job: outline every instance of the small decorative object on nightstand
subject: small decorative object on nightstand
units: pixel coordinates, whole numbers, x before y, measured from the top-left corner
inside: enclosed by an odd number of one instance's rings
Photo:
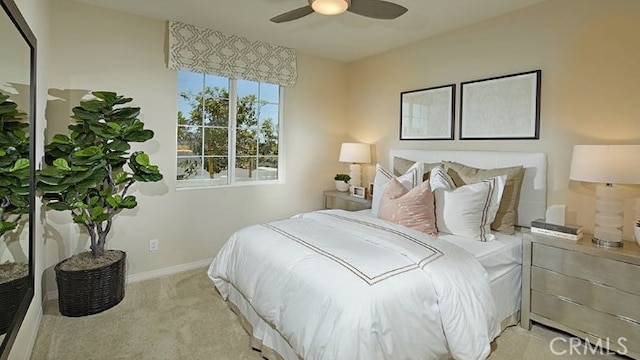
[[[336,176],[334,177],[336,189],[339,191],[344,192],[349,191],[350,187],[349,180],[352,180],[351,179],[350,175],[346,174],[336,174]]]
[[[640,358],[640,310],[640,281],[640,246],[627,240],[624,247],[612,248],[600,247],[591,241],[591,235],[584,235],[582,239],[574,241],[536,234],[525,233],[523,239],[521,326],[529,330],[532,321],[559,329],[574,335],[596,346],[604,347],[635,359]]]
[[[324,205],[325,209],[341,209],[351,211],[363,210],[371,208],[371,199],[359,198],[348,195],[350,193],[335,191],[324,191]]]

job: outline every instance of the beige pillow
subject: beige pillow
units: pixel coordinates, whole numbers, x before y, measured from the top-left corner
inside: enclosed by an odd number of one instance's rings
[[[434,196],[432,192],[428,181],[423,182],[413,189],[409,190],[395,178],[391,179],[382,196],[378,217],[385,220],[409,227],[430,235],[437,235],[436,222],[434,208]]]
[[[395,176],[399,176],[406,173],[410,167],[414,165],[416,161],[406,159],[399,157],[394,157],[393,162],[394,160],[393,167],[393,172]],[[423,177],[423,181],[429,180],[429,174],[431,170],[437,166],[443,165],[440,163],[423,163],[423,170],[424,172]]]
[[[488,178],[504,175],[508,176],[507,177],[502,198],[495,219],[491,225],[491,229],[506,234],[513,234],[515,231],[515,226],[517,219],[517,210],[519,201],[520,191],[524,176],[525,169],[521,166],[489,169],[481,169],[454,162],[445,161],[443,164],[446,172],[453,180],[458,187],[463,185],[475,183]]]

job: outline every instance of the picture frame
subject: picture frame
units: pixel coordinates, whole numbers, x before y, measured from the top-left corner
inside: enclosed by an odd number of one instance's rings
[[[460,127],[459,140],[531,139],[539,139],[541,70],[525,72],[471,81],[461,82],[460,105]]]
[[[400,140],[454,140],[455,97],[456,85],[452,84],[434,87],[401,92],[400,100],[401,104],[400,119]]]
[[[365,188],[363,187],[353,186],[350,188],[350,192],[351,196],[358,198],[365,198]]]

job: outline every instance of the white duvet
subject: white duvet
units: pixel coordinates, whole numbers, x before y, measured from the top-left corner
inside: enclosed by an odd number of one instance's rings
[[[363,214],[333,209],[303,214],[291,219],[247,227],[234,234],[211,263],[209,275],[225,301],[233,287],[248,301],[259,316],[279,333],[299,356],[305,360],[322,359],[330,360],[417,359],[434,359],[451,356],[457,359],[484,359],[490,354],[490,343],[499,333],[499,322],[485,271],[474,257],[460,248],[416,231]]]

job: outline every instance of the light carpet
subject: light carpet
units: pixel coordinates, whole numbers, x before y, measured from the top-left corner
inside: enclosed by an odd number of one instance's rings
[[[206,267],[181,273],[127,285],[125,299],[113,308],[99,314],[78,318],[64,317],[59,314],[56,300],[47,302],[31,359],[36,360],[54,359],[67,360],[101,359],[197,360],[213,359],[218,360],[263,359],[258,352],[251,350],[249,336],[240,325],[236,317],[217,293],[213,284],[206,275]],[[588,350],[584,353],[569,354],[568,336],[536,325],[530,332],[515,326],[507,329],[492,345],[493,351],[489,358],[493,360],[522,359],[533,360],[559,358],[568,359],[612,359],[612,357]],[[551,340],[557,336],[563,336],[566,342],[556,341],[554,350],[565,355],[554,355],[550,347]]]

